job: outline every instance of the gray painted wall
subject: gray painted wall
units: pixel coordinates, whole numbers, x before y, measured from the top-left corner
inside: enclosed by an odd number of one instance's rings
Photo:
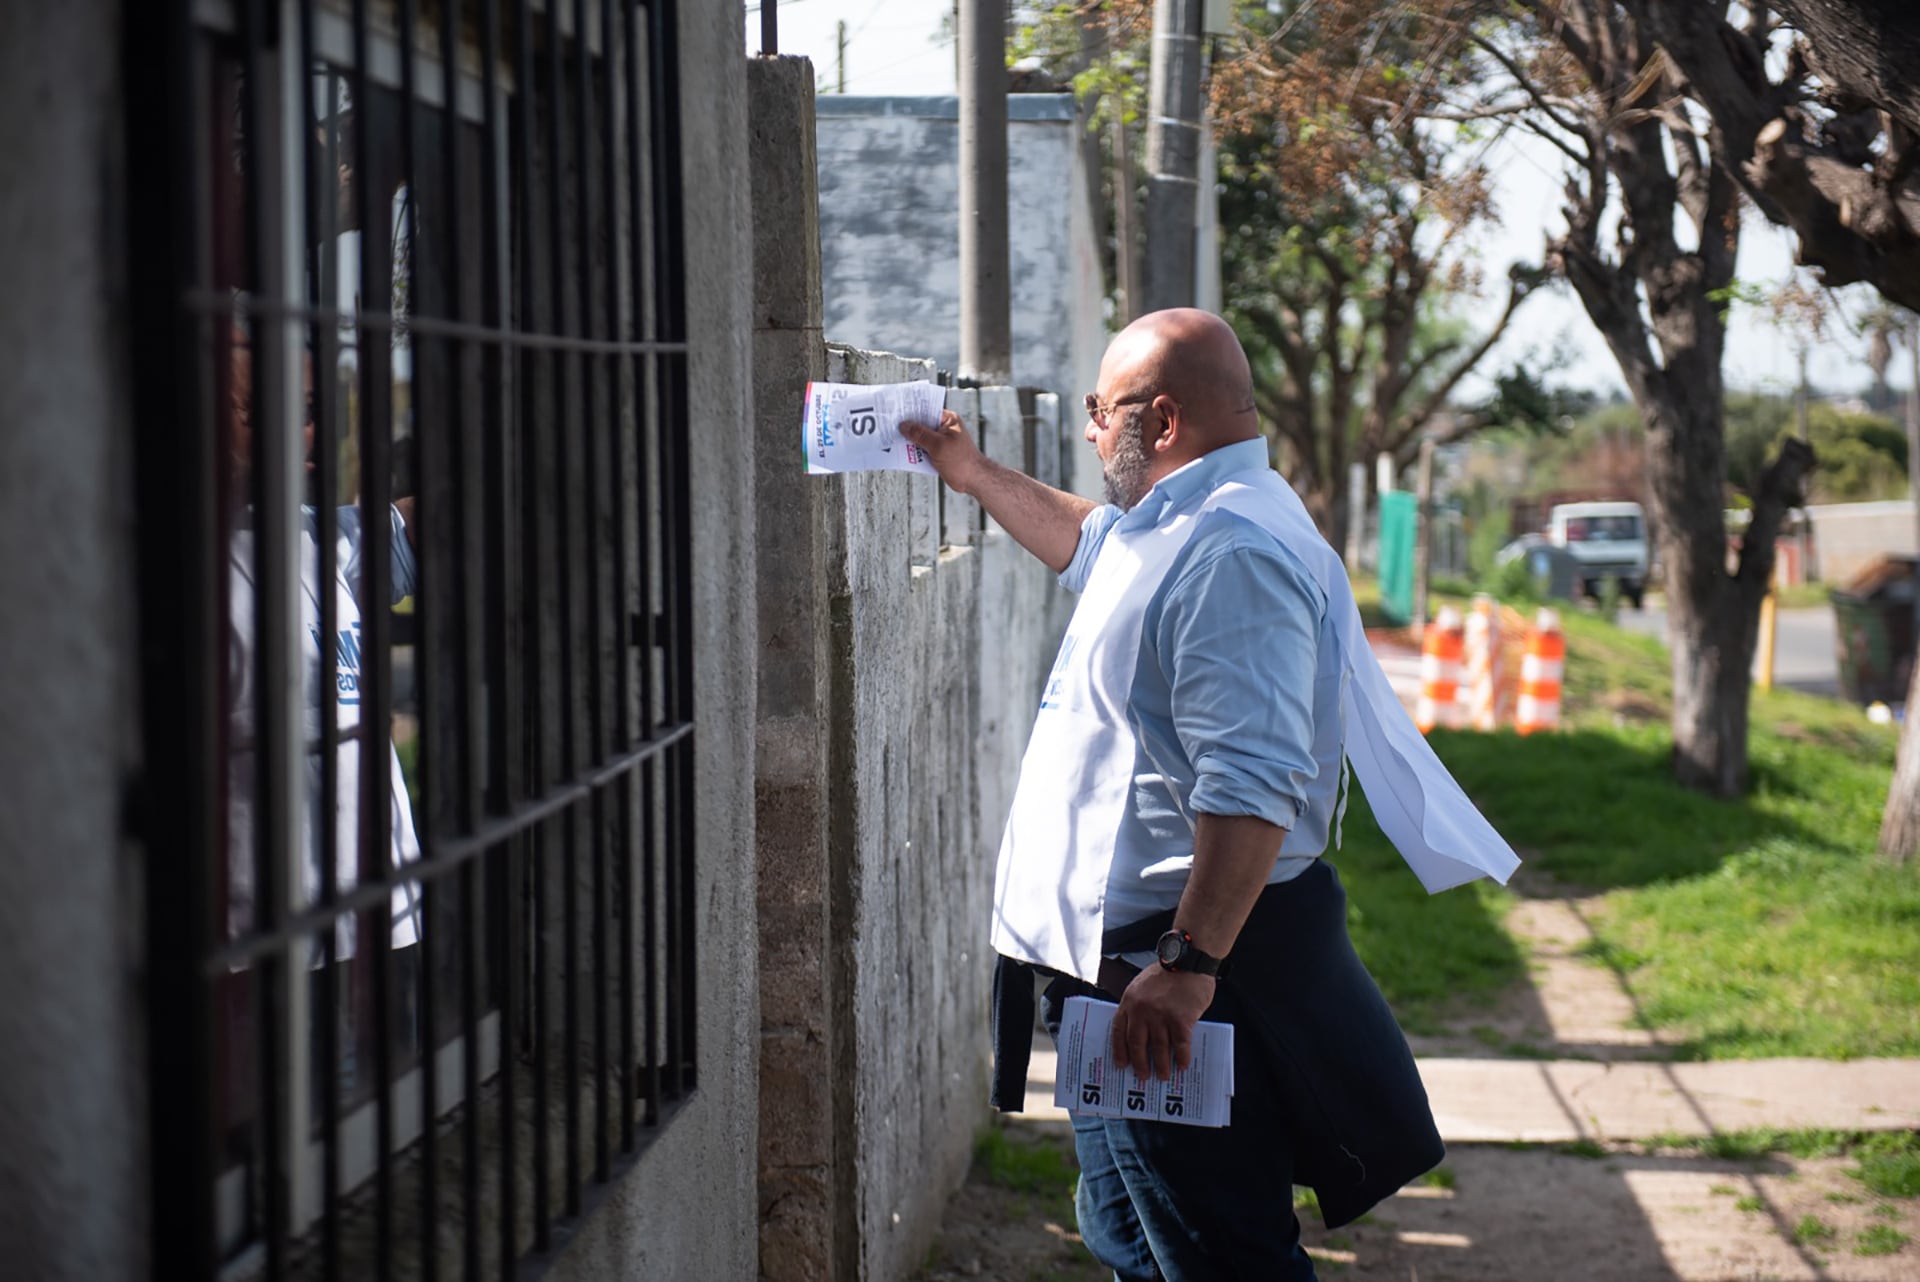
[[[137,995],[139,868],[120,832],[122,779],[137,717],[123,336],[113,314],[125,287],[118,193],[106,186],[120,170],[119,6],[102,0],[0,6],[0,150],[11,178],[0,189],[0,507],[0,668],[8,677],[0,724],[0,973],[8,976],[0,1010],[0,1247],[7,1276],[58,1282],[141,1276],[145,1243],[145,1049]]]
[[[957,99],[824,96],[817,101],[818,164],[825,328],[829,342],[925,355],[947,370],[957,368],[959,341]],[[1009,208],[1014,382],[1059,393],[1074,425],[1080,396],[1094,387],[1107,336],[1101,258],[1085,180],[1077,119],[1070,94],[1031,94],[1009,98]],[[1064,480],[1068,488],[1099,497],[1098,463],[1080,462]]]

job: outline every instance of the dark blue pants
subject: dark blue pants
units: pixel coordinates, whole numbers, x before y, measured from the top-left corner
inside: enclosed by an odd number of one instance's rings
[[[1232,1125],[1221,1129],[1081,1116],[1074,1117],[1075,1142],[1081,1172],[1075,1207],[1081,1236],[1091,1253],[1123,1282],[1309,1282],[1316,1277],[1311,1261],[1299,1244],[1300,1226],[1292,1205],[1294,1163],[1291,1142],[1272,1105],[1278,1089],[1250,1038],[1237,1037]],[[1076,980],[1057,979],[1042,1000],[1045,1024],[1057,1039],[1062,1004],[1070,995],[1109,996]],[[1233,1023],[1235,997],[1224,984],[1205,1018]]]

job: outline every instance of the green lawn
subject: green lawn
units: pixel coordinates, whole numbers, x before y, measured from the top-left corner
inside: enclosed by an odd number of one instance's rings
[[[1800,1054],[1833,1058],[1920,1054],[1920,870],[1889,868],[1872,855],[1897,737],[1845,705],[1786,692],[1754,695],[1751,743],[1753,791],[1738,802],[1719,801],[1683,790],[1671,782],[1666,711],[1671,689],[1664,646],[1568,610],[1567,732],[1531,737],[1436,733],[1435,749],[1530,865],[1574,886],[1603,894],[1593,955],[1620,971],[1648,1023],[1678,1040],[1683,1054],[1708,1059]],[[1428,899],[1356,801],[1338,863],[1351,891],[1355,942],[1411,1030],[1431,1025],[1451,999],[1489,994],[1525,977],[1525,960],[1501,924],[1512,896],[1482,883]]]

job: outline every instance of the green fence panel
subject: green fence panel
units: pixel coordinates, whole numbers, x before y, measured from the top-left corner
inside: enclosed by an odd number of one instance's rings
[[[1378,563],[1383,613],[1395,625],[1405,625],[1411,623],[1413,612],[1415,549],[1418,517],[1416,496],[1409,491],[1394,491],[1379,496],[1379,522]]]

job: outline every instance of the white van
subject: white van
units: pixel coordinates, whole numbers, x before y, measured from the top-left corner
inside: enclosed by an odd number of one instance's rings
[[[1582,592],[1598,598],[1605,580],[1614,579],[1622,596],[1636,609],[1642,608],[1650,558],[1647,530],[1642,506],[1636,502],[1585,502],[1557,505],[1550,510],[1547,534],[1549,543],[1566,549],[1578,564]]]

